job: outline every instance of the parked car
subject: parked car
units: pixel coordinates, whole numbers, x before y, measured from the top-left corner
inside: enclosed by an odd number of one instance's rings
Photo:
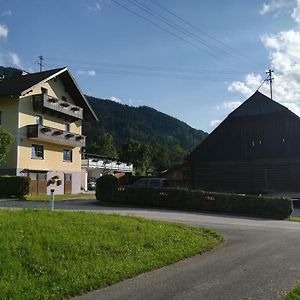
[[[156,178],[150,177],[152,178],[146,178],[140,179],[131,185],[127,186],[121,186],[117,189],[120,191],[124,191],[127,189],[149,188],[157,188],[168,187],[168,183],[166,179],[164,178]]]
[[[132,183],[131,188],[157,188],[166,187],[168,186],[167,181],[165,178],[144,178],[137,181],[133,184]]]
[[[94,178],[90,178],[88,181],[87,188],[88,186],[88,190],[95,190],[96,188],[96,179]]]

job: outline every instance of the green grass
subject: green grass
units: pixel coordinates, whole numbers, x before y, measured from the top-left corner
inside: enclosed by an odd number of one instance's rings
[[[77,199],[96,199],[95,194],[64,194],[62,195],[55,195],[55,200],[59,201]],[[49,195],[32,196],[28,195],[24,197],[27,199],[25,200],[34,201],[49,201]]]
[[[25,210],[18,211],[0,210],[0,299],[60,299],[64,297],[77,295],[133,276],[174,262],[195,254],[210,250],[219,244],[223,239],[221,235],[209,229],[193,228],[183,225],[146,220],[138,218],[82,212],[58,212]]]
[[[289,293],[285,298],[285,300],[300,300],[300,285],[299,285],[291,291]]]
[[[287,220],[291,221],[300,222],[300,217],[291,217]]]

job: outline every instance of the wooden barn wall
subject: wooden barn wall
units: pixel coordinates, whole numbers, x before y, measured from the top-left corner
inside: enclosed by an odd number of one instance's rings
[[[194,186],[196,188],[200,188],[211,191],[218,191],[239,192],[248,193],[253,192],[255,193],[277,191],[300,191],[300,159],[279,159],[273,160],[269,160],[240,161],[218,162],[200,162],[194,165],[192,174]]]

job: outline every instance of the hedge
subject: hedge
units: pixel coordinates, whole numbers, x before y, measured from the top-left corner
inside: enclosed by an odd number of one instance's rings
[[[19,176],[0,176],[0,196],[1,198],[6,197],[13,197],[22,198],[29,193],[30,179],[29,177]]]
[[[284,219],[290,216],[293,210],[292,201],[284,198],[270,198],[272,197],[222,193],[210,192],[206,192],[198,190],[173,189],[169,188],[157,189],[140,189],[128,188],[126,189],[119,189],[110,200],[118,203],[160,207],[191,210],[204,211],[211,211],[236,214],[248,215],[266,217],[278,219]]]
[[[96,199],[102,201],[113,201],[114,196],[118,186],[118,179],[112,175],[105,175],[103,176],[98,178],[96,182]]]

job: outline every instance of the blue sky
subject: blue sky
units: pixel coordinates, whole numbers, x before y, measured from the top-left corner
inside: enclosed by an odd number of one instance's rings
[[[233,109],[253,93],[265,77],[265,72],[270,66],[275,70],[274,98],[299,114],[300,56],[300,36],[299,32],[300,14],[300,0],[269,0],[265,1],[251,0],[163,0],[102,0],[88,1],[68,0],[54,1],[14,0],[6,1],[0,0],[0,65],[19,67],[32,72],[38,71],[37,56],[44,55],[44,70],[57,67],[68,66],[79,84],[83,92],[96,97],[112,99],[128,105],[147,105],[178,118],[192,126],[209,132]],[[266,85],[261,91],[267,94],[268,90]]]

